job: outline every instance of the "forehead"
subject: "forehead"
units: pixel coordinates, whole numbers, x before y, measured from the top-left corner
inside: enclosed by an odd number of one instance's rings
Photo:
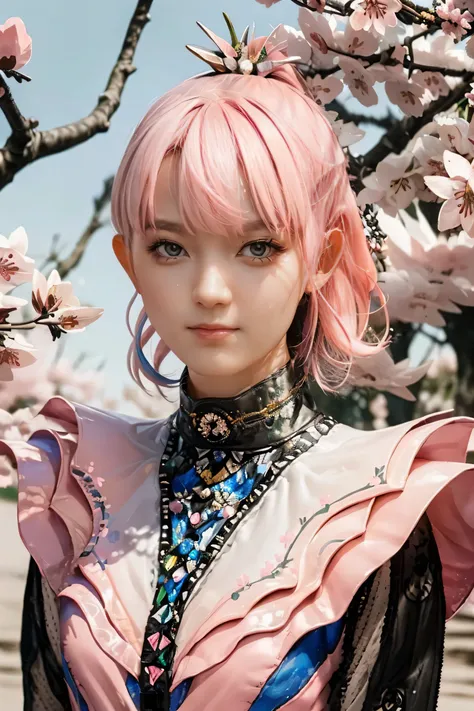
[[[177,222],[186,220],[186,213],[192,213],[197,210],[207,213],[210,217],[213,213],[213,199],[212,190],[209,189],[207,205],[202,205],[203,195],[203,180],[196,181],[195,187],[189,184],[189,175],[183,182],[181,159],[179,154],[173,154],[164,158],[158,171],[154,195],[155,218]],[[261,218],[256,209],[250,194],[250,190],[248,184],[239,171],[238,176],[233,176],[233,206],[240,215],[242,222],[255,222]],[[229,219],[229,228],[232,224]]]

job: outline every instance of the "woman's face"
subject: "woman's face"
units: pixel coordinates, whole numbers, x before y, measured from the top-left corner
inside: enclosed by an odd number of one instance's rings
[[[261,222],[243,187],[241,201],[248,227],[244,238],[201,232],[194,235],[187,234],[182,224],[176,198],[171,189],[173,160],[168,158],[163,163],[158,176],[155,223],[148,231],[145,240],[139,237],[134,239],[131,249],[133,275],[129,273],[142,297],[149,320],[160,337],[180,360],[187,365],[195,397],[232,395],[255,383],[286,363],[290,359],[285,337],[305,288],[303,263],[296,247],[291,246],[288,240],[269,231]],[[221,331],[205,330],[216,325],[223,326]]]

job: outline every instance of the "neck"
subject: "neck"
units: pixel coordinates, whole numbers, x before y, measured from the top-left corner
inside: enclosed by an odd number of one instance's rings
[[[285,365],[291,359],[286,342],[277,349],[259,361],[240,371],[234,372],[230,375],[203,375],[193,370],[188,367],[188,382],[187,387],[189,395],[194,399],[200,399],[210,397],[234,397],[263,380]]]

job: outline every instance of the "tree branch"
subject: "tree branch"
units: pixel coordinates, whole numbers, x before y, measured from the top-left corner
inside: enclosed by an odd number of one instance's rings
[[[153,0],[139,0],[130,22],[120,53],[110,75],[105,91],[100,95],[97,105],[89,115],[68,125],[45,131],[34,131],[38,123],[24,118],[15,103],[6,83],[0,85],[7,88],[9,97],[5,94],[0,100],[0,107],[4,112],[12,128],[12,132],[5,145],[0,151],[0,190],[11,182],[16,174],[27,165],[41,158],[58,153],[85,142],[98,133],[107,131],[110,125],[110,119],[118,109],[127,79],[135,70],[133,59],[142,31],[150,19],[149,13]]]
[[[325,106],[326,110],[332,110],[337,112],[338,118],[343,120],[346,122],[352,122],[358,125],[363,124],[375,126],[387,130],[392,126],[395,119],[394,115],[388,110],[384,116],[375,117],[362,113],[353,112],[347,109],[346,106],[336,99]]]
[[[50,253],[42,266],[42,270],[49,264],[58,271],[59,275],[63,279],[75,268],[78,266],[84,255],[88,245],[95,233],[108,223],[103,218],[103,213],[110,203],[114,176],[112,176],[104,180],[102,192],[94,200],[94,210],[88,223],[69,255],[63,259],[59,259],[56,249],[57,235],[53,240],[53,244]]]
[[[375,146],[363,156],[363,168],[374,170],[379,163],[391,153],[400,154],[414,135],[424,126],[430,122],[438,114],[447,110],[463,98],[474,78],[474,71],[465,76],[465,80],[459,84],[446,96],[439,97],[436,101],[432,101],[420,117],[408,117],[394,123]]]

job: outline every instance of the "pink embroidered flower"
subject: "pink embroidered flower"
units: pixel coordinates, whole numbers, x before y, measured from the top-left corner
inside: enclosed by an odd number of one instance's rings
[[[245,574],[243,574],[237,579],[236,584],[239,588],[242,588],[249,584],[250,580],[249,576]]]
[[[431,191],[445,200],[441,208],[438,219],[438,227],[440,231],[444,231],[456,228],[460,225],[470,236],[474,236],[474,161],[470,163],[466,158],[450,151],[445,151],[443,155],[444,164],[449,177],[437,176],[425,176],[424,181]]]
[[[190,517],[190,521],[192,525],[197,525],[199,524],[201,520],[201,516],[199,512],[194,512]]]
[[[273,571],[275,567],[273,563],[270,561],[266,561],[265,565],[260,571],[261,578],[262,577],[266,577],[272,574]]]
[[[0,26],[0,70],[19,70],[28,63],[31,57],[32,49],[32,41],[22,20],[18,17],[8,18],[5,24]]]
[[[322,508],[323,507],[330,505],[332,501],[332,499],[331,495],[324,495],[319,498],[319,501],[318,506]]]
[[[471,28],[470,23],[474,21],[473,15],[467,11],[461,12],[460,8],[455,6],[454,0],[448,0],[436,8],[436,14],[445,21],[441,24],[441,28],[445,34],[449,35],[456,40],[460,40]]]
[[[354,11],[351,15],[349,20],[352,27],[356,30],[369,30],[373,29],[378,35],[384,35],[387,27],[396,27],[397,21],[396,12],[400,11],[402,6],[399,0],[355,0],[351,3],[351,7]]]
[[[284,546],[286,549],[290,545],[294,537],[293,532],[289,531],[280,537],[280,541]]]
[[[378,486],[382,483],[379,477],[374,475],[372,478],[371,478],[369,483],[373,486]]]

